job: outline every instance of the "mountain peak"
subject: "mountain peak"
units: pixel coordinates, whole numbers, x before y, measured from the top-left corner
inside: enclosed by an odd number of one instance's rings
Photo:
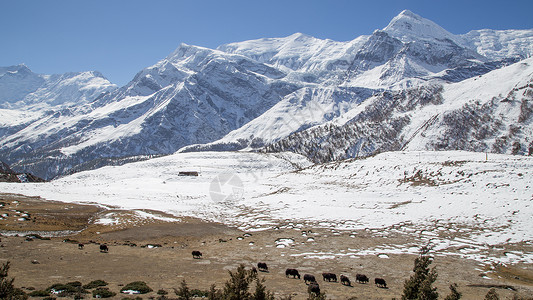
[[[391,20],[391,21],[383,30],[390,35],[399,39],[405,42],[422,39],[446,39],[455,40],[456,38],[454,35],[447,31],[437,24],[416,14],[409,10],[403,10],[403,11]]]
[[[297,32],[293,34],[287,37],[287,38],[297,40],[299,40],[314,39],[314,37],[308,35],[300,32]]]
[[[411,18],[422,19],[419,15],[416,14],[411,11],[406,9],[407,10],[403,10],[398,16],[399,18],[399,16],[403,16]]]
[[[23,63],[20,64],[7,67],[3,68],[4,70],[5,68],[4,73],[7,73],[8,72],[13,74],[26,75],[34,73]]]

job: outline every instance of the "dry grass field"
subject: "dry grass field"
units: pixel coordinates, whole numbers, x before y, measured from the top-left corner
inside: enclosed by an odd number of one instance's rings
[[[290,224],[280,224],[279,228],[254,232],[243,232],[235,228],[191,218],[181,218],[179,222],[165,222],[152,219],[144,220],[132,218],[130,212],[89,205],[69,204],[10,194],[1,194],[0,199],[0,214],[5,216],[0,222],[0,263],[11,261],[10,277],[15,277],[15,285],[28,292],[45,289],[53,284],[79,281],[85,284],[98,279],[108,282],[110,290],[117,292],[128,282],[144,281],[155,291],[140,296],[144,299],[157,298],[156,291],[163,289],[168,292],[168,298],[176,297],[173,291],[184,279],[190,288],[206,290],[214,283],[220,289],[228,278],[228,270],[235,270],[241,263],[250,268],[260,262],[266,262],[270,272],[259,272],[259,276],[265,279],[265,286],[279,297],[292,295],[293,299],[306,299],[308,289],[303,281],[285,277],[285,268],[297,268],[301,274],[314,274],[329,299],[385,299],[400,298],[404,281],[410,276],[415,254],[366,255],[350,252],[350,249],[370,248],[376,245],[401,244],[417,247],[416,240],[404,234],[393,234],[385,237],[368,230],[344,232],[323,228],[296,228]],[[436,284],[442,299],[449,292],[448,285],[456,282],[464,299],[483,299],[490,286],[495,287],[501,299],[511,299],[515,294],[527,298],[533,297],[533,266],[528,264],[512,265],[484,265],[476,261],[464,259],[457,255],[442,256],[437,253],[434,262],[439,275]],[[322,281],[321,272],[331,272],[348,276],[352,282],[351,288],[340,283]],[[106,225],[95,222],[100,216],[111,212],[124,222]],[[355,283],[356,273],[366,274],[371,280],[368,284]],[[387,288],[378,288],[373,282],[374,277],[383,277],[387,282]],[[202,259],[193,259],[191,253],[194,249],[203,252]],[[99,244],[109,245],[109,253],[99,251]],[[116,299],[134,298],[139,296],[117,294]],[[509,247],[532,247],[525,245],[509,245]],[[78,242],[85,245],[83,249],[78,249]]]

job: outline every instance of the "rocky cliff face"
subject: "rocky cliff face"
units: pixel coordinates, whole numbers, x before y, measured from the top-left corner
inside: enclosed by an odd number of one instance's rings
[[[19,183],[38,182],[44,182],[44,180],[32,174],[28,173],[18,173],[14,171],[5,163],[1,161],[0,162],[0,182],[15,182]]]

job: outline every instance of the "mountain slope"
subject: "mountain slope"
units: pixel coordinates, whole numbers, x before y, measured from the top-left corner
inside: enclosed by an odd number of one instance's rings
[[[490,72],[482,76],[451,84],[430,83],[419,87],[397,92],[385,91],[366,100],[364,106],[358,107],[346,114],[352,116],[348,121],[344,120],[340,123],[334,121],[295,133],[264,148],[265,152],[291,151],[307,156],[315,162],[324,162],[355,157],[367,156],[386,151],[401,150],[462,150],[529,155],[533,154],[533,65],[533,57],[504,68]]]
[[[222,137],[228,132],[241,126],[259,116],[285,96],[297,88],[294,84],[283,81],[284,73],[276,69],[239,55],[233,55],[210,49],[186,45],[182,45],[171,55],[154,65],[138,73],[130,83],[123,87],[101,96],[93,102],[81,107],[66,109],[44,117],[3,139],[0,153],[8,153],[14,167],[27,166],[39,175],[50,178],[62,173],[76,165],[95,159],[152,154],[169,154],[188,144],[209,142]]]

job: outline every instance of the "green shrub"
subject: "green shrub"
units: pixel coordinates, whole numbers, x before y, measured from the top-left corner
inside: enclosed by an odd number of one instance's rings
[[[204,297],[208,297],[209,295],[209,291],[204,291],[197,289],[192,289],[190,292],[191,296],[194,297],[200,297],[200,298]]]
[[[167,295],[168,293],[168,292],[162,289],[161,289],[157,291],[157,294],[160,295]]]
[[[77,282],[72,282],[65,284],[57,283],[52,285],[45,290],[49,293],[55,293],[60,297],[67,297],[72,296],[78,294],[85,294],[89,293],[81,286],[81,282],[75,281]]]
[[[194,289],[190,290],[187,285],[185,281],[186,280],[183,280],[179,289],[174,289],[175,292],[178,297],[178,299],[183,300],[187,300],[191,299],[195,297],[204,298],[209,298],[210,294],[210,291],[204,290]]]
[[[145,282],[141,281],[135,281],[137,282],[132,282],[123,287],[120,291],[122,293],[125,291],[131,290],[133,291],[137,291],[141,294],[145,294],[150,292],[153,291]]]
[[[28,299],[28,295],[21,289],[19,288],[15,288],[12,297],[8,299],[14,300],[18,300],[19,299],[23,300],[24,299]]]
[[[208,300],[215,300],[222,299],[222,292],[216,288],[215,284],[212,284],[210,287],[208,298]],[[285,299],[288,300],[292,300],[290,299]]]
[[[189,300],[197,297],[202,298],[207,298],[207,300],[239,299],[242,300],[274,300],[274,295],[271,291],[267,290],[264,284],[265,280],[258,278],[256,273],[246,270],[244,265],[241,264],[235,272],[228,271],[230,277],[225,284],[223,291],[217,289],[214,284],[211,286],[209,291],[194,289],[190,290],[184,280],[182,281],[179,289],[174,289],[175,294],[177,295],[179,300]],[[323,292],[319,297],[314,297],[313,300],[318,299],[322,300],[327,298]],[[289,300],[293,298],[289,296],[287,297],[281,297],[282,300]],[[251,288],[251,284],[255,281],[255,288]]]
[[[92,292],[93,298],[108,298],[116,296],[116,293],[111,291],[107,288],[100,287],[98,288],[97,288]]]
[[[75,292],[75,291],[74,287],[65,285],[66,284],[59,283],[57,283],[50,286],[45,290],[49,292],[53,292],[68,291],[69,289],[73,292]]]
[[[66,284],[66,285],[74,287],[82,287],[82,283],[78,281],[74,281],[76,282],[70,282]]]
[[[83,286],[84,289],[92,289],[103,286],[107,286],[108,284],[108,283],[102,280],[95,280]]]
[[[84,299],[84,296],[80,293],[76,294],[73,296],[73,298],[75,300],[79,300]]]
[[[187,285],[185,280],[182,280],[181,284],[179,289],[174,289],[175,294],[177,295],[179,300],[187,300],[191,299],[192,296],[190,290]]]
[[[246,270],[242,263],[235,272],[228,271],[230,278],[226,282],[224,287],[223,294],[224,298],[229,299],[247,299],[251,297],[249,290],[249,286],[251,282],[257,278],[257,275],[251,271]]]
[[[46,291],[40,290],[35,290],[37,291],[33,291],[27,295],[31,296],[29,297],[45,297],[50,296],[50,293]]]

